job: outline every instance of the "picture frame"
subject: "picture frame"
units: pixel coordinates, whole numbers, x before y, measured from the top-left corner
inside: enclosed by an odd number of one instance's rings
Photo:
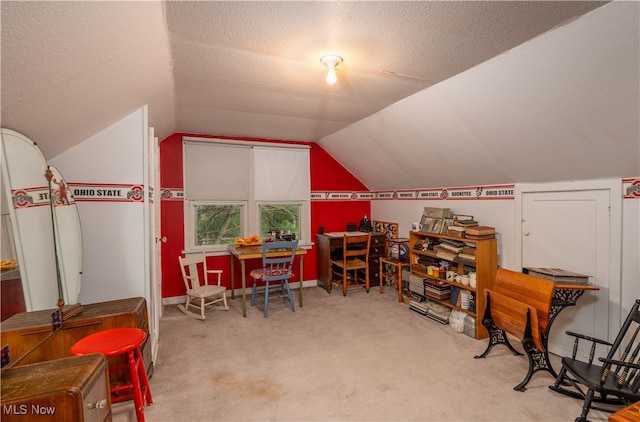
[[[426,215],[422,215],[422,217],[420,223],[422,227],[422,231],[428,231],[429,228],[432,222],[433,218]]]
[[[428,217],[435,218],[450,218],[451,214],[450,208],[424,207],[423,214],[424,215]]]
[[[394,239],[398,237],[399,224],[397,223],[381,221],[373,221],[373,231],[385,233],[385,237],[388,239]]]
[[[443,221],[442,227],[440,233],[446,235],[448,232],[448,227],[453,224],[454,220],[453,218],[444,218]]]
[[[440,234],[442,229],[444,219],[439,217],[434,217],[428,230],[426,230],[430,233],[436,234]]]

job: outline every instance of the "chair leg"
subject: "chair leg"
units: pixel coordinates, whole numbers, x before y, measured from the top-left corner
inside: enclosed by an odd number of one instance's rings
[[[257,283],[255,279],[254,280],[252,289],[251,302],[251,306],[254,306],[255,304],[255,300],[257,287]],[[225,306],[226,304],[226,295],[225,297]]]
[[[293,298],[291,292],[289,284],[287,280],[285,280],[284,282],[283,280],[283,285],[286,290],[286,295],[288,298],[293,312],[295,312],[295,306]]]
[[[222,295],[224,306],[224,310],[229,310],[229,307],[227,301],[226,292],[223,292]]]
[[[268,313],[269,295],[269,283],[267,280],[265,283],[265,296],[264,313],[264,317],[266,318]]]
[[[367,268],[365,270],[365,278],[366,292],[369,293],[370,288],[369,271],[368,265]]]
[[[583,404],[581,416],[575,419],[576,422],[586,422],[587,420],[587,416],[590,410],[592,400],[593,400],[594,395],[594,391],[590,389],[589,389],[587,393]]]
[[[138,367],[138,375],[140,384],[142,391],[142,396],[144,400],[148,406],[154,403],[153,401],[148,381],[148,377],[146,371],[145,364],[143,359],[142,354],[138,347],[134,352],[134,356],[136,359]]]
[[[343,268],[343,296],[346,296],[347,294],[347,272],[346,268]]]
[[[136,363],[134,355],[134,351],[130,351],[127,355],[127,358],[131,380],[135,411],[138,422],[145,422],[144,411],[144,404],[140,382],[138,374],[138,368],[136,367]]]
[[[200,300],[201,318],[203,321],[205,318],[205,298],[201,298]]]

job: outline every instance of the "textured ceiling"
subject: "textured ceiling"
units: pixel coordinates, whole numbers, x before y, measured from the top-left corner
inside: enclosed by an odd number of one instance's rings
[[[604,4],[590,1],[511,2],[453,1],[345,2],[337,1],[281,2],[204,1],[194,2],[110,2],[2,1],[1,78],[2,126],[16,130],[36,141],[47,158],[54,157],[144,105],[149,105],[149,122],[161,139],[175,132],[180,132],[316,141],[428,87],[445,80]],[[338,82],[332,86],[326,84],[320,56],[337,53],[345,59],[338,69]]]

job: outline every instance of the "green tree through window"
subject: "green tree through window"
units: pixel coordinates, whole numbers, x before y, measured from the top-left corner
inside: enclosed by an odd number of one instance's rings
[[[216,245],[233,244],[236,237],[241,237],[241,211],[240,206],[232,205],[199,205],[195,207],[197,228],[196,233],[196,245]]]
[[[260,228],[261,232],[260,234],[262,238],[268,237],[271,232],[283,230],[284,233],[291,233],[296,235],[296,239],[300,237],[299,228],[300,204],[265,204],[260,206]]]

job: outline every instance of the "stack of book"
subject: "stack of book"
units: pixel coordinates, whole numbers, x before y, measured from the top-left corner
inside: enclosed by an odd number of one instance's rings
[[[548,268],[530,267],[528,268],[524,268],[524,272],[530,275],[554,281],[555,283],[562,284],[588,284],[589,276],[557,268]]]
[[[475,247],[469,246],[464,246],[461,251],[458,255],[459,258],[462,259],[470,261],[475,261],[476,259],[476,252]]]
[[[473,216],[467,215],[458,215],[454,216],[453,226],[463,227],[467,228],[468,227],[478,226],[478,222],[477,221],[473,219]]]
[[[443,248],[454,253],[458,253],[461,252],[465,244],[463,241],[459,241],[451,239],[442,239],[439,244],[438,243],[439,248]]]
[[[410,309],[438,322],[445,325],[449,323],[449,316],[451,312],[451,309],[443,305],[437,303],[431,302],[420,302],[412,300],[410,303]]]
[[[453,224],[451,224],[447,226],[447,235],[453,237],[459,238],[463,238],[466,230],[466,227]]]
[[[409,274],[409,290],[413,293],[417,294],[424,297],[425,295],[425,279],[414,274]]]
[[[445,248],[438,246],[436,248],[436,256],[443,259],[447,260],[452,261],[457,257],[457,253],[449,250]]]
[[[478,225],[473,227],[469,227],[466,229],[465,238],[473,240],[480,240],[493,239],[495,236],[495,228],[488,226],[480,226]]]
[[[424,286],[424,290],[426,298],[431,298],[440,301],[449,299],[451,292],[451,285],[445,282],[441,282],[434,280],[426,280]]]

